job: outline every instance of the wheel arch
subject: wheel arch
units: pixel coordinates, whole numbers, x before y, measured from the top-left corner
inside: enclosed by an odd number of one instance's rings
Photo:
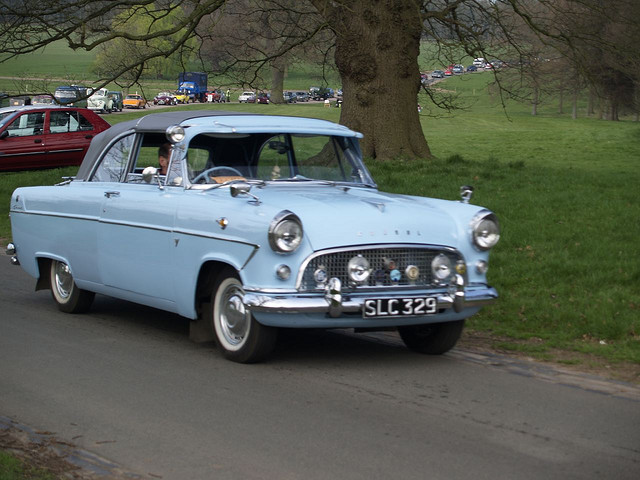
[[[194,303],[197,316],[200,317],[202,312],[202,304],[210,301],[210,297],[215,283],[220,274],[225,271],[232,272],[239,276],[240,276],[238,269],[231,264],[223,261],[215,260],[208,260],[201,265],[198,275],[195,292]]]
[[[50,269],[50,266],[52,259],[47,257],[37,257],[37,263],[38,275],[35,289],[36,291],[41,290],[50,289],[50,277],[48,273]]]

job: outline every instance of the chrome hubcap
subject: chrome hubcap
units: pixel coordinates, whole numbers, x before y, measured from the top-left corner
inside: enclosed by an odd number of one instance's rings
[[[245,307],[242,298],[242,292],[237,287],[233,286],[225,291],[222,301],[220,312],[220,322],[225,339],[232,345],[238,345],[244,340],[248,332],[250,324],[250,314]]]
[[[70,272],[69,266],[61,262],[57,262],[55,268],[55,287],[60,297],[65,299],[70,296],[73,285],[73,278]]]

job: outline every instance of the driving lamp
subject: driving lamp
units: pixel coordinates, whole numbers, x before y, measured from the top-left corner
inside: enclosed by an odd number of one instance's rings
[[[361,255],[357,255],[349,260],[348,265],[348,273],[349,277],[352,281],[357,283],[361,283],[365,282],[368,278],[371,272],[370,265],[367,259]]]
[[[434,257],[431,264],[432,272],[434,279],[440,282],[444,282],[451,276],[452,272],[452,267],[450,259],[444,254],[440,253]]]
[[[174,125],[167,128],[166,133],[166,138],[173,144],[181,142],[185,137],[185,133],[184,128],[178,125]]]

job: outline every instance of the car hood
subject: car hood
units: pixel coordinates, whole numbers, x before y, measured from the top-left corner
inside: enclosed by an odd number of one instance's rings
[[[373,189],[310,185],[303,186],[287,185],[269,185],[263,188],[255,188],[250,192],[259,198],[261,203],[257,212],[260,216],[275,216],[284,209],[294,213],[301,219],[306,237],[313,250],[342,246],[389,243],[423,243],[456,247],[465,232],[470,220],[480,207],[452,201],[383,193]]]

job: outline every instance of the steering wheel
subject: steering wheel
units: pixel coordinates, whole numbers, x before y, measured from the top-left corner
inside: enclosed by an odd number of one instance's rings
[[[218,173],[220,176],[220,172],[231,172],[231,175],[236,176],[243,177],[243,174],[235,168],[227,166],[217,166],[205,170],[196,176],[192,181],[192,183],[214,183],[210,177],[214,176],[213,173]]]

